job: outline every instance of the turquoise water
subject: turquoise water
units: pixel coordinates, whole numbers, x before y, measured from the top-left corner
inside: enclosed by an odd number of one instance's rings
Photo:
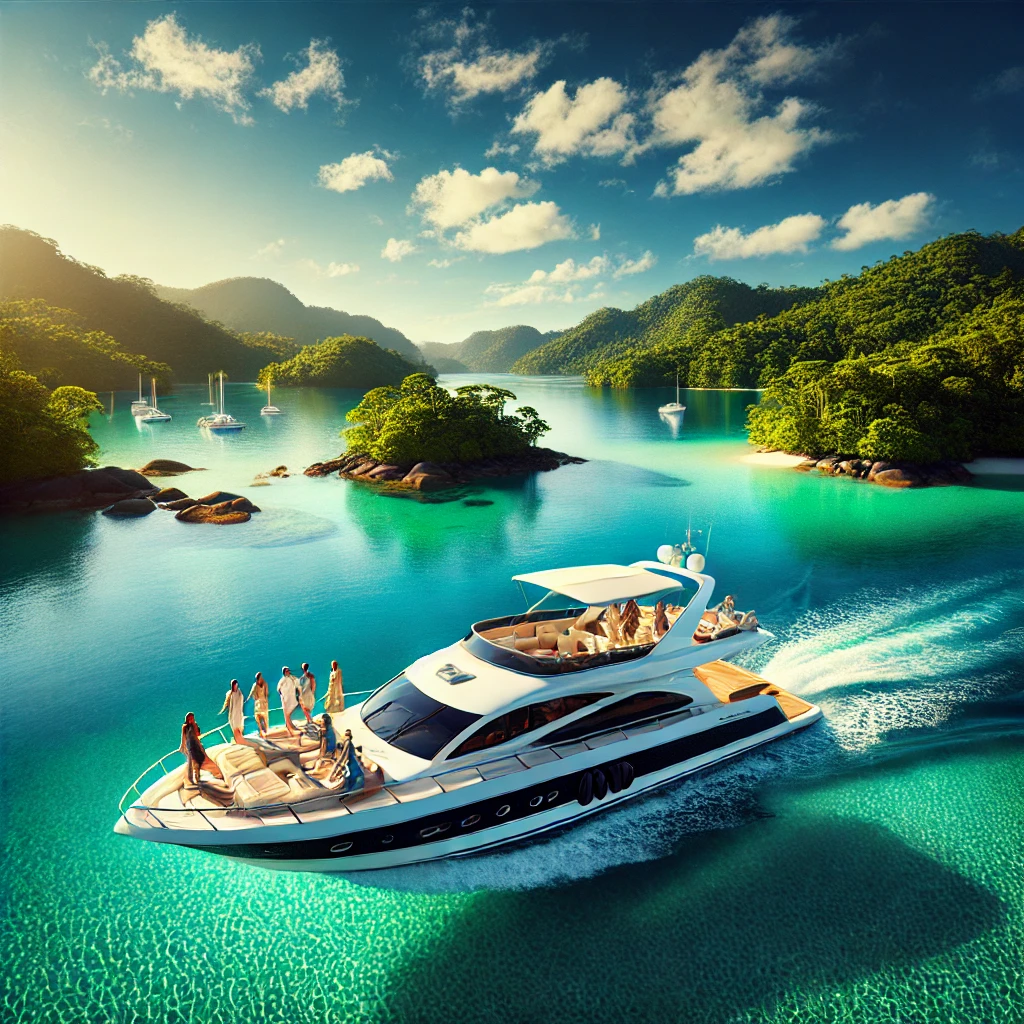
[[[107,462],[136,466],[161,455],[208,468],[172,481],[195,496],[215,488],[245,492],[265,510],[244,526],[217,529],[179,524],[166,512],[127,522],[79,513],[0,521],[0,653],[6,682],[0,687],[0,1021],[581,1021],[1024,1021],[1024,495],[1012,481],[987,480],[985,486],[904,492],[748,464],[742,424],[751,393],[688,392],[685,424],[676,434],[655,412],[670,394],[594,392],[571,380],[497,378],[553,424],[545,443],[592,460],[533,478],[465,489],[456,502],[428,505],[387,498],[352,482],[295,476],[253,488],[254,476],[283,463],[295,470],[340,451],[338,431],[355,392],[276,391],[285,418],[260,420],[264,395],[242,385],[228,386],[228,409],[250,425],[239,437],[209,438],[194,426],[206,389],[184,389],[160,402],[174,421],[137,430],[124,393],[93,428]],[[478,858],[352,878],[278,874],[113,835],[117,799],[141,769],[174,745],[186,709],[211,728],[228,680],[309,660],[325,683],[329,658],[340,659],[349,692],[373,687],[418,656],[462,635],[470,621],[522,606],[512,573],[550,566],[651,557],[658,544],[681,539],[688,522],[711,532],[708,570],[779,637],[752,666],[824,707],[828,722],[742,761],[545,841]]]

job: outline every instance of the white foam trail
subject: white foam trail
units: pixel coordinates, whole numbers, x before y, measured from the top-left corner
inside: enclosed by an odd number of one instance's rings
[[[1010,624],[1020,619],[1024,604],[1019,578],[996,576],[924,591],[906,590],[896,593],[865,589],[836,606],[803,616],[759,671],[774,682],[821,705],[839,743],[846,749],[863,751],[896,729],[933,727],[942,723],[960,706],[992,695],[1002,689],[1004,677],[998,667],[1024,647],[1024,637]]]

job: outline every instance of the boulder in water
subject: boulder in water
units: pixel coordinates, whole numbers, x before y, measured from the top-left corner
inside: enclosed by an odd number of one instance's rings
[[[226,502],[219,505],[212,506],[197,504],[177,512],[175,518],[180,521],[191,523],[208,523],[218,525],[228,525],[247,522],[252,518],[250,512],[232,510],[230,503]]]
[[[166,510],[178,511],[192,507],[199,504],[196,499],[186,496],[179,499],[173,500],[159,504],[159,507]]]
[[[156,504],[148,498],[138,498],[122,499],[104,509],[102,514],[113,517],[140,517],[148,515],[156,509]]]
[[[188,498],[187,494],[174,486],[161,489],[151,496],[154,501],[166,503],[174,502]]]
[[[176,475],[196,470],[201,467],[192,467],[184,463],[168,459],[156,459],[150,461],[138,471],[145,476],[163,476]]]
[[[874,474],[872,482],[884,486],[896,488],[907,488],[920,486],[922,482],[921,478],[916,473],[904,468],[890,468]]]
[[[290,475],[287,466],[283,465],[279,465],[274,469],[269,472],[268,476],[275,477],[286,478]]]
[[[213,505],[236,500],[243,496],[231,492],[215,491],[204,496],[197,498],[198,503],[204,505]]]

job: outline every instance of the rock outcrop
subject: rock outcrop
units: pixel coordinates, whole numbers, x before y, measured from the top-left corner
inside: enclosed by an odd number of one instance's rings
[[[410,465],[382,463],[361,453],[350,453],[309,467],[304,471],[306,476],[325,476],[336,473],[341,477],[380,485],[390,489],[429,492],[445,490],[483,478],[525,475],[540,471],[549,471],[568,464],[582,464],[587,460],[545,448],[532,448],[520,454],[511,456],[498,456],[467,463],[451,464],[438,464],[425,461]]]
[[[122,499],[146,497],[158,491],[147,478],[134,470],[108,466],[100,469],[82,470],[70,475],[15,482],[0,487],[0,510],[12,512],[29,512],[74,509],[100,509]]]
[[[197,504],[176,513],[175,518],[180,521],[191,523],[209,523],[217,525],[227,525],[246,522],[251,519],[251,512],[234,508],[232,502],[224,502],[213,506]]]
[[[167,459],[156,459],[151,461],[138,471],[148,477],[171,476],[198,470],[202,467],[192,467],[184,463]]]
[[[148,515],[157,509],[157,505],[148,497],[141,498],[131,498],[119,500],[103,510],[102,514],[113,517],[136,518]]]
[[[970,483],[973,479],[973,474],[959,462],[948,461],[926,464],[879,460],[861,459],[832,455],[817,459],[808,459],[794,467],[799,471],[807,472],[814,471],[831,476],[848,476],[892,488],[909,488],[927,486],[947,486]]]

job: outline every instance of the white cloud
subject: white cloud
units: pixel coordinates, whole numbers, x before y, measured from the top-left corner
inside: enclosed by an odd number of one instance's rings
[[[353,153],[338,163],[324,165],[319,168],[319,182],[322,187],[341,193],[358,189],[369,181],[379,179],[390,181],[394,179],[387,162],[393,156],[386,151],[369,150],[363,153]]]
[[[342,101],[343,78],[338,54],[327,47],[327,40],[312,39],[308,48],[301,52],[306,56],[307,65],[292,72],[284,79],[274,83],[258,94],[269,97],[280,110],[288,113],[294,108],[307,109],[309,99],[317,92],[333,99],[338,106]]]
[[[575,232],[569,218],[561,212],[554,202],[547,201],[517,204],[508,212],[468,226],[455,235],[454,245],[462,250],[489,253],[504,253],[535,248],[552,241],[562,240],[575,237]]]
[[[824,218],[812,213],[789,216],[776,224],[765,225],[745,235],[740,228],[728,228],[718,225],[709,232],[694,239],[694,254],[705,255],[714,260],[760,257],[778,253],[806,252],[809,243],[819,238],[827,222]]]
[[[868,202],[851,206],[839,220],[836,225],[846,233],[832,242],[833,249],[846,251],[856,249],[875,241],[890,239],[897,240],[907,238],[925,227],[930,217],[936,197],[926,192],[917,192],[895,200],[889,200],[874,206]]]
[[[830,133],[805,123],[817,110],[812,104],[792,96],[767,110],[763,87],[786,84],[819,69],[836,51],[836,46],[807,47],[793,43],[788,36],[796,22],[780,14],[758,19],[741,29],[726,49],[705,51],[685,69],[674,88],[664,83],[650,94],[647,107],[654,129],[644,148],[696,143],[696,147],[681,157],[655,191],[657,195],[690,194],[711,189],[740,189],[757,185],[792,170],[795,160],[815,146],[831,140]]]
[[[359,264],[330,262],[326,267],[311,259],[300,260],[300,265],[306,268],[319,277],[336,278],[360,272]]]
[[[621,278],[625,276],[630,276],[645,272],[655,266],[657,262],[657,258],[650,250],[646,250],[637,260],[623,260],[615,270],[613,274],[614,278]]]
[[[590,240],[595,241],[600,240],[601,234],[601,227],[599,223],[589,225],[588,232]]]
[[[255,257],[263,259],[274,258],[280,255],[286,244],[285,239],[281,238],[271,241],[256,250]]]
[[[428,261],[428,266],[429,266],[439,269],[446,269],[461,261],[465,257],[455,257],[453,258],[435,258]]]
[[[384,222],[382,218],[378,215],[374,214],[370,214],[368,219],[372,223],[378,226],[383,226]]]
[[[424,220],[439,230],[466,225],[485,212],[513,199],[526,198],[534,194],[540,185],[521,177],[514,171],[501,172],[491,166],[475,175],[457,166],[453,171],[442,170],[436,174],[424,177],[417,185],[412,196],[412,205],[419,207]]]
[[[622,85],[610,78],[602,77],[577,89],[573,98],[568,96],[565,80],[556,82],[546,91],[536,93],[514,121],[511,131],[516,134],[535,135],[533,153],[547,165],[556,164],[575,154],[606,156],[627,153],[627,160],[635,147],[634,129],[635,117],[624,110],[629,100],[629,93]]]
[[[388,239],[387,243],[381,252],[381,257],[392,262],[399,262],[405,257],[417,252],[417,247],[411,240],[400,240],[392,237]]]
[[[514,143],[506,144],[501,143],[499,140],[495,140],[488,148],[485,152],[484,157],[493,159],[498,156],[505,155],[511,156],[516,154],[520,149],[519,145]]]
[[[451,104],[456,106],[482,94],[507,93],[533,78],[550,50],[550,45],[539,43],[524,51],[494,50],[486,40],[485,26],[475,23],[472,11],[466,8],[460,21],[447,20],[437,23],[432,31],[435,36],[447,38],[452,45],[424,54],[419,61],[419,73],[427,90],[447,90]]]
[[[656,264],[656,257],[648,250],[638,260],[621,259],[616,261],[605,255],[592,257],[589,261],[579,262],[571,258],[564,260],[549,271],[536,269],[525,282],[512,284],[493,283],[486,288],[486,294],[492,297],[491,305],[508,306],[547,303],[571,303],[583,299],[588,300],[602,297],[603,282],[594,279],[610,275],[617,278],[646,271]],[[578,283],[583,281],[595,281],[592,290],[585,296],[580,295]]]
[[[260,54],[259,47],[254,44],[243,45],[233,51],[221,50],[206,44],[198,37],[189,38],[173,12],[148,23],[142,35],[134,38],[127,70],[111,55],[105,45],[99,46],[99,60],[88,72],[89,79],[102,90],[115,89],[123,92],[136,89],[178,94],[183,101],[199,96],[208,99],[219,109],[230,114],[238,124],[251,124],[252,120],[248,113],[249,105],[244,93]]]

